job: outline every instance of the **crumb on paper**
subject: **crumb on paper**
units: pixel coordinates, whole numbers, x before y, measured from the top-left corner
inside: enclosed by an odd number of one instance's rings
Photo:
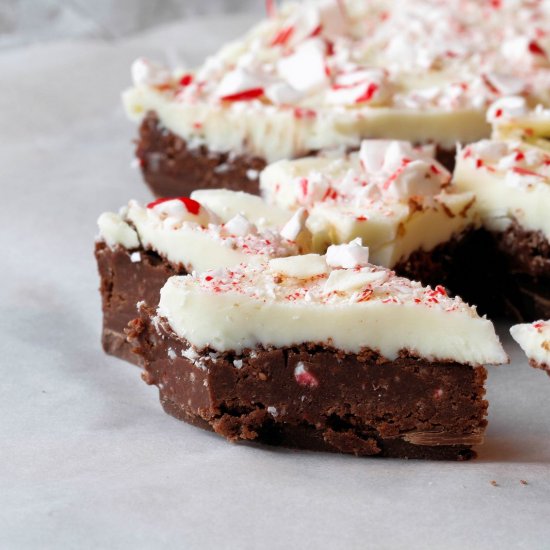
[[[497,482],[495,481],[497,480],[491,480],[490,482],[492,486],[497,487],[499,486]]]
[[[523,485],[528,485],[528,481],[523,479],[520,479],[520,483]]]

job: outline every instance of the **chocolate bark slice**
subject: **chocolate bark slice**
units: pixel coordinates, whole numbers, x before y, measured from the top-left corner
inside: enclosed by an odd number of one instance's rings
[[[191,194],[194,190],[222,188],[254,194],[259,194],[259,174],[267,165],[267,159],[256,155],[236,152],[219,152],[211,150],[205,145],[194,145],[163,126],[155,112],[150,110],[140,123],[135,152],[143,177],[154,195],[158,197],[174,197]],[[455,160],[455,150],[436,147],[436,157],[447,169],[452,170]],[[324,151],[317,151],[319,155]]]
[[[485,364],[508,361],[490,323],[458,299],[448,298],[441,287],[434,290],[395,276],[392,272],[366,263],[366,249],[354,244],[330,248],[327,257],[313,255],[271,260],[268,264],[244,266],[192,276],[170,278],[163,288],[158,309],[141,306],[140,317],[131,323],[130,338],[144,365],[146,382],[157,385],[165,412],[233,440],[251,440],[263,443],[372,456],[459,459],[470,458],[472,446],[482,442],[486,423]]]
[[[257,261],[268,258],[297,254],[301,249],[295,240],[306,245],[300,234],[302,227],[299,219],[289,218],[290,227],[280,229],[290,238],[283,238],[275,229],[259,228],[239,214],[224,219],[196,201],[184,197],[179,199],[157,200],[144,207],[133,201],[118,214],[105,212],[99,219],[100,234],[95,247],[95,254],[98,266],[103,315],[102,341],[105,352],[135,363],[138,356],[132,354],[124,332],[129,322],[136,317],[136,306],[138,302],[157,304],[160,290],[169,277],[207,269]],[[236,203],[245,203],[243,196],[236,194]],[[235,203],[229,214],[239,207]],[[219,208],[221,216],[225,212]]]
[[[505,139],[484,140],[462,149],[457,159],[454,181],[460,189],[474,192],[476,196],[476,208],[481,217],[482,227],[473,240],[470,252],[478,271],[489,275],[479,279],[476,290],[481,291],[479,304],[487,309],[491,309],[491,302],[504,305],[520,320],[530,321],[550,317],[550,225],[548,211],[550,200],[550,150],[543,140],[536,138],[534,142]],[[500,117],[507,118],[506,103],[502,101],[494,105]],[[550,111],[546,111],[545,120],[550,121]],[[471,291],[467,289],[463,292],[469,297]],[[544,119],[542,110],[539,114]]]
[[[434,157],[434,148],[430,146],[415,147],[409,142],[394,140],[364,140],[358,152],[280,161],[269,165],[260,175],[260,187],[266,200],[282,208],[293,210],[300,207],[308,208],[309,216],[306,224],[312,235],[314,252],[323,253],[328,245],[346,243],[360,237],[363,244],[369,246],[372,263],[395,269],[400,274],[419,280],[425,284],[439,284],[451,279],[454,252],[462,246],[463,237],[477,227],[474,193],[459,192],[451,181],[451,174]]]

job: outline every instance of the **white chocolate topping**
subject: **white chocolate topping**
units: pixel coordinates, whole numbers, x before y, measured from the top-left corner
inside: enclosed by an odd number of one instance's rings
[[[142,64],[140,70],[133,69],[134,87],[124,94],[128,115],[139,120],[148,109],[157,112],[162,124],[191,143],[206,143],[210,149],[256,154],[270,161],[304,155],[309,151],[343,144],[352,145],[367,137],[408,139],[417,142],[433,141],[451,149],[457,141],[469,142],[488,136],[489,128],[484,119],[487,106],[501,96],[523,95],[530,104],[550,104],[550,11],[544,2],[523,0],[480,3],[476,0],[373,0],[319,0],[285,5],[270,18],[258,24],[241,40],[228,44],[191,74],[174,73],[159,84],[160,68]]]
[[[105,213],[99,217],[100,237],[111,247],[119,245],[129,249],[141,247],[155,251],[175,265],[182,265],[188,272],[195,271],[199,272],[209,269],[251,262],[264,262],[270,258],[299,254],[299,246],[281,236],[275,230],[259,229],[239,213],[225,223],[220,223],[216,216],[199,203],[191,199],[180,199],[161,199],[143,207],[135,201],[130,201],[128,207],[121,210],[121,214]]]
[[[261,197],[240,191],[233,191],[226,189],[206,189],[193,191],[190,197],[203,205],[216,215],[224,223],[240,213],[259,228],[281,228],[288,222],[293,214],[287,210],[279,208],[271,204],[266,203]]]
[[[548,213],[550,202],[550,151],[524,142],[517,141],[483,140],[466,147],[459,152],[453,179],[455,184],[460,190],[474,192],[476,196],[476,207],[485,225],[492,230],[505,230],[514,219],[527,231],[540,231],[550,240],[550,217]]]
[[[414,147],[408,142],[380,140],[364,140],[358,153],[327,157],[310,157],[289,161],[280,161],[269,166],[261,173],[260,186],[266,201],[284,209],[309,208],[309,217],[306,224],[313,236],[313,251],[323,253],[328,245],[346,243],[356,238],[362,239],[362,243],[369,246],[372,263],[390,267],[419,249],[427,251],[461,233],[475,223],[473,205],[474,199],[472,193],[458,193],[450,184],[451,174],[433,158],[433,146]]]
[[[160,317],[166,318],[173,331],[199,349],[210,347],[217,351],[233,350],[237,353],[259,346],[283,347],[308,343],[333,346],[346,352],[357,353],[364,349],[376,350],[389,359],[395,359],[401,351],[432,361],[453,361],[474,366],[507,362],[507,357],[499,342],[491,322],[478,316],[474,309],[457,298],[449,298],[442,287],[431,289],[397,276],[391,271],[368,264],[345,269],[332,269],[322,256],[311,255],[272,260],[267,264],[257,264],[207,272],[202,274],[170,278],[163,288],[157,312]]]
[[[493,138],[502,140],[505,139],[513,139],[526,141],[526,142],[545,147],[550,151],[550,144],[547,140],[544,144],[544,139],[550,139],[550,108],[545,108],[541,105],[537,105],[534,109],[529,109],[524,98],[520,97],[507,97],[499,99],[491,105],[488,111],[488,120],[493,126]]]
[[[139,238],[136,232],[120,215],[110,212],[105,212],[100,215],[97,222],[102,239],[106,242],[108,246],[113,247],[120,245],[128,249],[138,248],[140,244]]]
[[[535,322],[527,324],[519,324],[511,327],[510,332],[512,336],[524,351],[530,361],[539,367],[550,369],[550,321],[539,320]]]

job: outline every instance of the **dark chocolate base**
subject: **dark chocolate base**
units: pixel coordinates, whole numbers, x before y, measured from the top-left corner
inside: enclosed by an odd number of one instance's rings
[[[458,252],[451,271],[451,288],[468,301],[479,306],[480,311],[494,317],[498,317],[527,322],[550,318],[550,251],[548,243],[542,233],[525,231],[515,221],[503,232],[490,232],[482,228],[469,235]]]
[[[186,274],[185,269],[177,269],[154,252],[140,249],[141,262],[132,262],[130,256],[131,252],[122,247],[110,248],[103,242],[97,242],[95,246],[95,256],[97,261],[100,278],[100,288],[103,316],[102,343],[105,352],[130,362],[138,364],[138,356],[131,352],[131,347],[127,341],[125,332],[129,322],[137,316],[137,309],[136,304],[141,301],[152,304],[158,304],[160,290],[170,276],[180,274]]]
[[[249,179],[247,174],[248,170],[262,171],[267,162],[257,157],[236,155],[209,151],[205,146],[190,148],[184,140],[161,126],[155,113],[148,113],[141,124],[135,153],[140,165],[145,180],[155,196],[164,197],[188,196],[193,191],[199,189],[226,188],[232,190],[249,192],[255,194],[259,194],[259,179]]]
[[[149,112],[142,121],[135,153],[141,167],[144,179],[155,196],[162,197],[188,196],[192,191],[199,189],[225,188],[259,194],[259,179],[249,179],[247,174],[249,170],[261,171],[266,165],[266,160],[258,157],[225,153],[212,152],[205,146],[190,148],[184,140],[162,126],[155,112]],[[436,156],[438,160],[450,170],[454,168],[456,151],[438,148]],[[313,150],[310,154],[316,154]]]
[[[129,337],[145,366],[144,380],[159,387],[161,403],[168,414],[195,425],[215,432],[232,441],[245,440],[310,450],[346,453],[364,456],[464,460],[473,457],[472,446],[482,442],[486,421],[487,402],[483,399],[486,370],[453,363],[431,363],[403,354],[394,361],[389,361],[370,351],[355,355],[317,346],[303,345],[286,349],[248,350],[237,357],[232,353],[217,354],[206,351],[193,361],[182,355],[188,351],[188,344],[176,336],[162,322],[155,327],[151,320],[152,311],[142,306],[140,318],[132,322]],[[295,378],[294,371],[299,361],[303,362],[310,376],[306,381]],[[239,369],[234,363],[236,359],[243,362]]]
[[[524,231],[517,223],[513,223],[507,230],[501,233],[493,233],[483,229],[474,230],[440,245],[428,252],[420,250],[415,252],[405,261],[399,263],[394,269],[399,275],[420,281],[425,285],[444,285],[453,295],[458,295],[467,302],[478,307],[478,311],[491,317],[527,322],[550,318],[550,245],[542,233]]]

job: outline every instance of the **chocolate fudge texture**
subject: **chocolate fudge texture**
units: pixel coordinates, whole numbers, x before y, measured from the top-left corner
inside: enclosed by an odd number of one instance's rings
[[[232,441],[245,440],[294,448],[345,453],[363,456],[463,460],[473,457],[472,446],[482,442],[486,421],[487,403],[484,398],[486,370],[449,362],[429,362],[404,353],[391,362],[370,349],[358,354],[348,354],[329,347],[303,344],[296,347],[247,350],[238,356],[230,352],[220,353],[207,349],[197,352],[184,340],[176,336],[165,322],[153,323],[154,309],[141,306],[139,319],[132,321],[129,335],[134,351],[141,359],[145,369],[143,377],[146,382],[158,386],[162,405],[166,412],[179,419],[216,433]]]
[[[186,274],[184,268],[176,268],[153,251],[148,251],[141,249],[129,251],[121,246],[111,248],[101,241],[95,244],[95,252],[100,278],[100,290],[103,316],[102,337],[102,343],[104,351],[109,354],[133,363],[138,363],[138,356],[131,352],[131,346],[127,341],[125,331],[129,322],[137,316],[137,303],[141,301],[157,304],[160,290],[168,278],[173,275]]]
[[[209,151],[206,146],[189,147],[185,140],[162,127],[155,113],[149,112],[141,123],[135,152],[145,180],[156,197],[174,197],[186,195],[197,189],[224,188],[258,194],[258,175],[267,163],[258,157],[237,155],[229,153],[220,153]]]

